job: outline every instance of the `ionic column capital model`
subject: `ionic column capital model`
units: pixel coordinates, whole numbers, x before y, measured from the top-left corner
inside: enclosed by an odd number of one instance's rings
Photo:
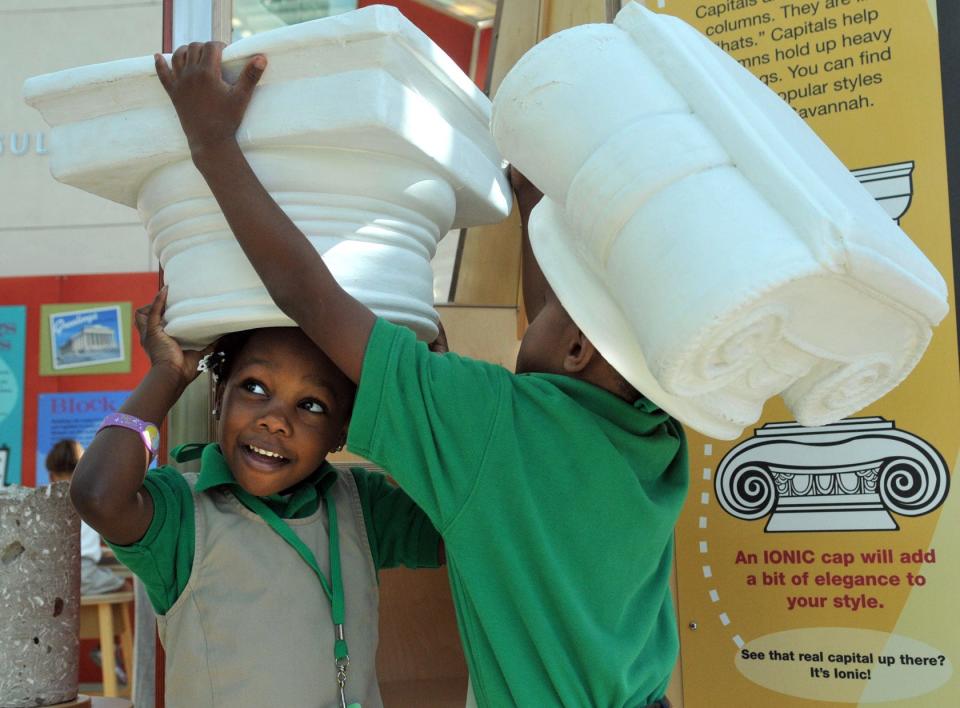
[[[583,25],[552,35],[524,55],[502,81],[494,101],[492,132],[503,155],[546,194],[530,216],[530,242],[545,275],[563,305],[605,358],[642,393],[686,424],[711,438],[734,439],[760,417],[765,402],[779,394],[801,425],[822,426],[850,416],[892,390],[914,369],[930,341],[932,329],[948,313],[946,282],[896,223],[909,205],[911,162],[873,167],[854,176],[786,103],[700,33],[679,19],[628,2],[612,24]],[[872,183],[869,192],[856,177]]]
[[[440,238],[451,228],[496,222],[508,216],[513,201],[500,157],[489,134],[490,102],[448,56],[394,8],[377,6],[269,32],[239,41],[223,50],[224,73],[231,79],[254,54],[264,54],[270,60],[236,137],[266,189],[313,243],[341,284],[378,314],[412,327],[422,339],[432,339],[437,332],[429,261]],[[228,330],[294,324],[275,307],[233,237],[213,197],[194,166],[174,109],[155,75],[151,56],[65,70],[27,80],[23,94],[52,127],[50,169],[57,180],[138,209],[170,287],[166,330],[186,344],[205,344]]]

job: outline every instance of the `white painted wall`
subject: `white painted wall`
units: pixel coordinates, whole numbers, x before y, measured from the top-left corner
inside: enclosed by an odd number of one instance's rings
[[[22,82],[30,76],[84,64],[152,53],[161,47],[162,0],[1,0],[0,5],[0,45],[3,49],[4,71],[0,73],[0,277],[33,275],[157,271],[157,263],[150,255],[146,237],[135,211],[55,182],[49,174],[46,151],[58,149],[49,143],[49,133],[40,115],[21,101]]]

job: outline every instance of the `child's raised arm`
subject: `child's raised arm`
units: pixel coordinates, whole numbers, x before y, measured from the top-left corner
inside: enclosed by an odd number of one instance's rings
[[[247,64],[234,85],[224,81],[221,75],[222,43],[209,42],[180,47],[173,55],[171,68],[161,54],[155,57],[158,77],[172,100],[189,143],[194,163],[207,182],[236,238],[278,307],[298,324],[307,334],[352,381],[358,382],[368,339],[376,318],[374,314],[340,287],[306,237],[277,205],[258,180],[238,146],[235,136],[255,87],[266,66],[265,56],[255,56]]]
[[[99,431],[78,464],[71,481],[71,499],[83,519],[109,541],[118,545],[128,545],[141,539],[150,525],[153,515],[152,497],[143,489],[143,481],[150,458],[142,439],[136,432],[122,427],[107,427]],[[166,300],[166,287],[158,293],[153,302],[137,311],[136,322],[142,345],[150,357],[152,368],[118,411],[158,426],[187,386],[197,375],[197,365],[204,352],[182,350],[178,344],[163,331],[162,315]]]

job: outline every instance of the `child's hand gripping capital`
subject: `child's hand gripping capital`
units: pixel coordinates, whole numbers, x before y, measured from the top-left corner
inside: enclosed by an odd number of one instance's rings
[[[509,178],[517,198],[517,204],[521,214],[522,225],[525,229],[530,212],[538,204],[543,194],[527,177],[518,170],[515,166],[511,165],[509,169]]]
[[[135,314],[135,322],[139,333],[141,345],[146,352],[153,367],[166,370],[173,374],[184,388],[198,376],[198,363],[212,348],[213,344],[202,351],[194,350],[185,350],[169,335],[163,330],[165,323],[163,318],[167,297],[168,289],[165,285],[157,294],[151,303],[138,309]]]
[[[265,69],[267,61],[263,55],[256,55],[249,60],[235,82],[231,84],[223,79],[221,72],[221,56],[225,45],[220,42],[195,43],[179,47],[173,54],[170,67],[161,53],[155,55],[155,68],[160,81],[174,105],[191,150],[194,154],[233,141],[256,86]]]

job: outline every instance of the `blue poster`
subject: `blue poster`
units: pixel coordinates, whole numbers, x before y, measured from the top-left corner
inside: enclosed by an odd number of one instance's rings
[[[130,391],[103,391],[97,392],[62,393],[40,394],[38,403],[37,447],[36,456],[36,486],[49,483],[48,475],[45,465],[45,457],[55,443],[62,439],[76,439],[85,449],[92,440],[100,424],[107,415],[117,410],[130,395]]]
[[[3,485],[19,483],[21,479],[23,432],[23,411],[25,376],[26,306],[0,306],[0,480]]]

